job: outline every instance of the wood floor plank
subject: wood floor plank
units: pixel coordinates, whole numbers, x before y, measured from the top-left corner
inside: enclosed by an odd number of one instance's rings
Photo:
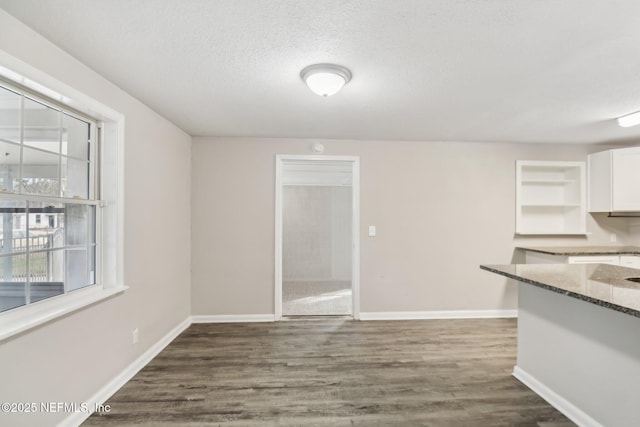
[[[345,319],[301,319],[272,323],[222,324],[195,324],[177,338],[107,402],[112,412],[92,415],[83,426],[248,426],[522,426],[561,427],[574,425],[560,413],[510,375],[515,362],[516,319],[435,320],[415,321],[356,321]]]

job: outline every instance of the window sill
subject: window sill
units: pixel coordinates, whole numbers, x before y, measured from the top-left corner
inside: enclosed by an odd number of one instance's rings
[[[123,285],[118,287],[108,288],[93,286],[87,289],[83,289],[35,303],[26,307],[18,308],[0,314],[0,341],[6,340],[16,335],[65,315],[81,309],[95,303],[123,292],[129,288]]]

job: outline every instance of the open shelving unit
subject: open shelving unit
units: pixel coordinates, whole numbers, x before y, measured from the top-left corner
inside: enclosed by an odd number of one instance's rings
[[[518,160],[516,164],[516,234],[545,235],[573,235],[586,234],[586,177],[585,162],[561,161],[530,161]]]

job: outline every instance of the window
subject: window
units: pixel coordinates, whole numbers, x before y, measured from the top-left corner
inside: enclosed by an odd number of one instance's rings
[[[0,193],[0,301],[8,307],[0,311],[0,341],[19,333],[125,291],[124,272],[124,153],[125,116],[111,108],[0,49]],[[41,224],[36,224],[36,215],[41,215]]]
[[[99,225],[99,180],[96,172],[98,163],[97,120],[77,113],[40,95],[0,81],[0,312],[14,309],[96,284],[96,271],[98,267],[96,230]],[[49,220],[43,225],[41,218],[44,213]]]

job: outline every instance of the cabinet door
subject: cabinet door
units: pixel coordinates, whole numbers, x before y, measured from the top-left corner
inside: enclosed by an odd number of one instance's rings
[[[612,167],[613,178],[612,181],[612,211],[640,211],[640,147],[630,147],[632,148],[619,149],[613,150]]]
[[[631,255],[621,255],[620,258],[620,265],[623,266],[633,268],[640,268],[640,257]]]
[[[599,263],[606,264],[619,265],[619,256],[571,256],[567,258],[569,264],[594,264]]]

